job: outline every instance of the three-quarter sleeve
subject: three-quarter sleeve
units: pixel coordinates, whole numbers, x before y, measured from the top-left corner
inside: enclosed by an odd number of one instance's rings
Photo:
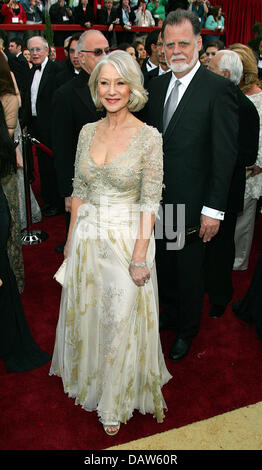
[[[150,135],[145,135],[145,139],[143,159],[143,163],[140,198],[140,210],[144,212],[151,212],[157,215],[162,196],[163,180],[163,143],[161,134],[154,128],[148,128]]]
[[[83,135],[84,129],[82,129],[79,135],[79,137],[78,141],[75,162],[75,172],[73,180],[73,191],[72,196],[78,198],[82,200],[85,200],[87,196],[87,182],[82,171],[81,165],[81,161],[84,156],[83,153],[85,148],[84,143],[84,137]]]

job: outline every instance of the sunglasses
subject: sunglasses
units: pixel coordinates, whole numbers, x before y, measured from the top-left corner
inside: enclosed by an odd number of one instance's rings
[[[109,48],[101,49],[102,48],[97,48],[91,51],[86,50],[82,50],[79,52],[89,53],[93,53],[97,58],[97,56],[101,56],[103,53],[108,54],[109,54],[110,50]]]

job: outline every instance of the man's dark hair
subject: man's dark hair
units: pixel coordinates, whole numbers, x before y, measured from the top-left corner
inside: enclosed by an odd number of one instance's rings
[[[152,53],[151,46],[153,44],[157,45],[159,33],[160,31],[157,29],[150,32],[147,36],[145,43],[145,48],[148,55],[151,56]]]
[[[215,47],[219,50],[223,50],[225,48],[224,44],[221,40],[217,39],[212,39],[208,41],[205,45],[205,51],[206,51],[208,47]]]
[[[197,36],[201,34],[201,26],[198,15],[197,15],[193,12],[189,10],[179,9],[170,12],[167,16],[163,24],[161,32],[162,38],[164,35],[164,31],[166,26],[169,25],[179,25],[183,23],[187,20],[192,24],[193,31],[195,36]]]
[[[10,38],[9,43],[12,42],[13,42],[17,45],[15,46],[18,46],[20,45],[22,50],[22,47],[23,49],[24,44],[22,39],[18,37],[15,37],[11,39]]]

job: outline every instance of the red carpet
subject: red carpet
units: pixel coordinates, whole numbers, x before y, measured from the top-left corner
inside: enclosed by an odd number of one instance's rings
[[[208,305],[205,303],[200,333],[194,341],[189,356],[181,362],[174,364],[167,360],[167,365],[174,378],[163,389],[168,408],[164,424],[157,424],[151,415],[142,416],[137,411],[127,425],[122,426],[117,436],[111,438],[104,433],[95,412],[89,413],[85,411],[64,394],[61,379],[48,375],[50,364],[31,372],[7,374],[0,362],[0,401],[1,405],[0,428],[0,449],[5,450],[17,449],[60,450],[97,450],[185,425],[254,403],[262,401],[262,344],[256,336],[255,328],[237,320],[229,307],[222,318],[215,320],[210,319],[207,314]],[[55,253],[54,247],[63,241],[64,231],[63,215],[49,219],[44,219],[38,226],[49,234],[49,239],[40,245],[24,247],[26,288],[22,298],[25,311],[33,336],[42,348],[52,354],[59,308],[60,286],[51,278],[64,257]],[[235,300],[243,296],[249,284],[259,252],[262,248],[262,215],[257,223],[249,271],[234,273]],[[164,353],[167,354],[173,339],[171,331],[161,334]]]

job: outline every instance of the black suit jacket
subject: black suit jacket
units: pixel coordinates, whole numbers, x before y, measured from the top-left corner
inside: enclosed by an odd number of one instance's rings
[[[165,189],[163,193],[163,203],[173,205],[173,215],[174,221],[166,220],[166,224],[176,226],[176,204],[185,204],[185,222],[188,227],[199,225],[201,210],[203,206],[222,211],[226,211],[230,184],[236,161],[238,149],[238,107],[236,93],[236,87],[228,80],[207,70],[200,66],[186,90],[175,112],[163,137],[164,163],[164,179]],[[172,71],[151,80],[149,84],[149,99],[143,115],[144,120],[149,124],[157,127],[159,131],[163,132],[163,109],[167,90]]]
[[[53,94],[56,88],[55,79],[58,70],[59,70],[55,62],[48,60],[43,72],[39,85],[36,104],[37,118],[33,123],[31,104],[31,87],[35,71],[31,69],[30,85],[26,102],[26,123],[30,134],[51,149],[51,125],[52,103]]]
[[[74,175],[74,168],[75,156],[79,133],[83,126],[87,123],[95,122],[101,117],[101,113],[98,113],[91,97],[88,85],[89,75],[82,69],[80,73],[77,77],[72,79],[56,90],[53,101],[52,118],[52,141],[60,195],[63,197],[70,196],[72,192],[72,179]]]
[[[117,17],[117,9],[113,7],[111,10],[109,17],[108,16],[107,10],[104,6],[102,9],[98,10],[97,11],[97,20],[98,24],[107,25],[111,25],[113,21],[115,21]]]
[[[232,177],[228,200],[227,211],[238,213],[243,210],[244,198],[246,179],[246,167],[254,164],[257,158],[259,138],[259,126],[260,120],[259,115],[255,106],[250,99],[246,97],[239,87],[236,88],[239,106],[239,127],[238,152],[236,166]]]

